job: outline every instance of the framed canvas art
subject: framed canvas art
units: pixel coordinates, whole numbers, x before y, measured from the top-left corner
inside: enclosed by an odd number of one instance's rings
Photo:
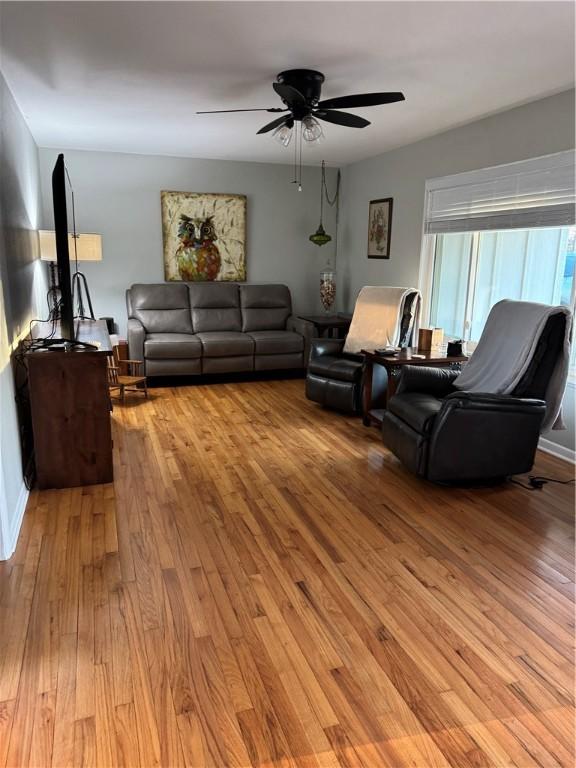
[[[165,280],[194,282],[205,281],[246,281],[246,195],[161,191],[161,198]]]
[[[370,201],[369,208],[368,253],[368,258],[390,259],[391,226],[393,202],[393,198],[382,199]]]

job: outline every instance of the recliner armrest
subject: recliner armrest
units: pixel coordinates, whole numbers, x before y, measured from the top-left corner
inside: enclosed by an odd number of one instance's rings
[[[144,360],[144,344],[146,333],[145,329],[141,322],[135,318],[128,318],[128,341],[130,358],[134,360]]]
[[[427,478],[435,482],[474,481],[480,479],[495,479],[526,472],[531,469],[546,408],[545,401],[496,394],[456,391],[444,398],[439,412],[435,418],[428,446]]]
[[[545,401],[537,399],[516,397],[511,395],[501,394],[472,392],[468,391],[456,391],[447,395],[444,399],[445,407],[449,407],[472,408],[478,410],[488,410],[492,411],[497,410],[503,412],[528,412],[534,410],[545,410],[546,406]]]
[[[344,346],[345,340],[343,339],[321,338],[315,338],[311,340],[310,355],[310,360],[317,359],[327,355],[336,356],[341,354]]]
[[[408,392],[420,392],[432,395],[439,398],[447,397],[454,389],[453,383],[459,374],[459,371],[441,367],[407,365],[402,366],[396,391],[396,395]]]

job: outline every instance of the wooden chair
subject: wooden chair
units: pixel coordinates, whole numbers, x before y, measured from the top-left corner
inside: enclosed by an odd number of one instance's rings
[[[112,390],[119,389],[119,400],[124,403],[126,391],[135,392],[143,392],[146,398],[148,397],[146,376],[142,374],[144,362],[139,360],[123,359],[119,358],[117,345],[113,349],[113,356],[108,358],[108,384],[112,397]]]

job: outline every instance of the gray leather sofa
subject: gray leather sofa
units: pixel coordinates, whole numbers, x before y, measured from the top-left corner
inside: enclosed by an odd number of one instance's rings
[[[130,358],[143,360],[147,377],[274,370],[305,369],[314,326],[293,316],[290,291],[286,286],[275,284],[197,283],[164,283],[160,284],[134,284],[126,293],[128,320],[128,338]]]

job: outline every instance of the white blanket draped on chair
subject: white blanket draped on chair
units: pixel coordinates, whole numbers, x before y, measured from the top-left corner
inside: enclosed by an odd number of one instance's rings
[[[418,330],[421,299],[419,292],[413,288],[385,286],[366,286],[361,289],[357,298],[351,323],[344,347],[344,353],[357,354],[363,349],[372,350],[390,346],[398,346],[400,342],[401,325],[406,298],[414,293],[418,294],[412,306],[412,312],[414,316],[413,329],[413,338],[418,339]]]

